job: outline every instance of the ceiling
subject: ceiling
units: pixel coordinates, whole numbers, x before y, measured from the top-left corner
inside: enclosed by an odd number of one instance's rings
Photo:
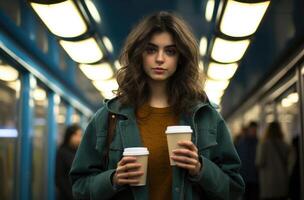
[[[304,0],[272,0],[263,19],[255,33],[249,37],[251,41],[249,46],[245,54],[239,62],[239,66],[225,91],[222,101],[222,112],[225,116],[230,113],[245,99],[270,72],[280,67],[290,54],[300,46],[304,41]],[[218,17],[222,11],[221,4],[227,0],[215,0],[213,16],[211,21],[207,21],[205,17],[205,12],[208,0],[160,0],[146,1],[124,0],[80,0],[79,2],[87,12],[86,1],[92,1],[95,5],[101,18],[101,22],[94,21],[92,16],[89,15],[90,25],[100,38],[106,36],[110,39],[114,49],[113,53],[107,53],[107,58],[110,62],[114,63],[117,59],[126,37],[134,25],[145,16],[160,11],[170,11],[175,13],[182,17],[191,27],[198,41],[204,36],[208,41],[208,47],[207,54],[201,58],[205,65],[205,72],[210,60],[210,54],[215,36],[219,35],[218,24]],[[234,0],[245,2],[260,2],[264,0]]]

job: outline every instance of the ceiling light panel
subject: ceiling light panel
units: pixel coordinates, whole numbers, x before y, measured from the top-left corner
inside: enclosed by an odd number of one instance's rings
[[[239,61],[243,56],[250,42],[250,40],[248,39],[236,41],[225,40],[221,38],[216,38],[212,49],[211,56],[213,59],[219,62],[226,63],[230,63]]]
[[[98,61],[102,59],[103,58],[103,54],[98,45],[95,39],[91,37],[87,39],[79,41],[69,41],[61,40],[60,43],[61,45],[71,58],[75,61],[79,63],[93,63]]]
[[[109,78],[113,77],[114,73],[112,69],[110,64],[106,62],[105,63],[101,63],[92,65],[86,64],[80,64],[79,66],[81,70],[89,79],[94,80],[102,80],[111,79]]]
[[[35,11],[45,24],[52,33],[58,36],[68,38],[76,37],[81,35],[85,33],[88,28],[82,16],[76,6],[74,2],[70,0],[59,3],[51,4],[45,4],[31,3],[31,5]]]
[[[228,0],[220,25],[220,31],[225,34],[229,36],[236,37],[244,37],[253,34],[257,29],[269,5],[270,1],[261,2],[257,3],[247,3],[239,2],[231,0]]]
[[[231,78],[233,76],[237,69],[238,65],[237,63],[226,64],[222,64],[213,62],[212,61],[209,65],[207,74],[208,76],[209,77],[216,80],[227,80]]]

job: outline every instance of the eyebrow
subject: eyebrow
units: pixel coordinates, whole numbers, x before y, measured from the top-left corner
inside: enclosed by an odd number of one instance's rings
[[[149,41],[148,46],[152,46],[158,48],[159,46],[150,42]],[[165,48],[176,47],[176,45],[174,44],[170,45],[165,46]]]

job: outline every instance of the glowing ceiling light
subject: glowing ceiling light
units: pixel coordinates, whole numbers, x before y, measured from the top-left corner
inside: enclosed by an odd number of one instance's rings
[[[208,76],[209,77],[216,80],[227,80],[231,78],[233,76],[237,69],[238,65],[237,63],[226,64],[222,64],[213,62],[212,61],[209,65],[207,74]]]
[[[57,94],[55,94],[54,97],[54,101],[55,105],[59,105],[61,101],[61,97]]]
[[[40,88],[36,88],[34,91],[33,96],[34,100],[38,101],[42,101],[46,100],[47,96],[45,90],[44,90]]]
[[[207,46],[208,42],[206,37],[202,37],[200,41],[199,47],[200,51],[200,55],[203,56],[205,55],[207,50]]]
[[[287,98],[283,98],[281,102],[282,107],[289,107],[294,103],[292,102],[288,99]]]
[[[95,39],[91,37],[91,38],[86,39],[79,41],[68,41],[60,40],[60,43],[64,49],[69,55],[73,60],[79,63],[93,63],[98,61],[102,59],[103,58],[103,54],[98,45]]]
[[[94,81],[93,80],[93,84],[99,91],[103,92],[117,90],[118,88],[118,84],[116,80],[114,79],[110,79],[110,80]]]
[[[213,0],[208,0],[206,7],[205,13],[205,17],[208,22],[212,20],[212,18],[214,10],[215,1]]]
[[[94,80],[105,80],[111,78],[114,74],[110,64],[106,62],[102,63],[96,64],[93,65],[85,64],[80,64],[79,66],[81,70],[89,79]]]
[[[17,81],[11,81],[7,83],[8,86],[16,91],[16,95],[17,93],[18,95],[21,88],[21,84],[20,80],[15,80]]]
[[[250,42],[250,40],[248,39],[237,41],[233,41],[225,40],[221,38],[216,38],[214,43],[211,55],[211,57],[215,60],[219,62],[226,63],[236,62],[240,60],[243,56]]]
[[[299,97],[298,93],[292,93],[288,95],[287,98],[290,102],[295,103],[297,103],[299,99]]]
[[[211,91],[215,90],[218,91],[222,91],[226,89],[229,83],[229,81],[227,80],[223,80],[219,81],[211,79],[207,79],[205,85],[205,89],[203,90],[207,91]]]
[[[83,34],[87,31],[87,26],[83,18],[80,13],[75,4],[72,0],[69,0],[58,3],[52,4],[41,4],[32,2],[30,3],[33,8],[38,15],[50,31],[57,36],[69,38],[79,36]]]
[[[244,3],[232,0],[228,0],[220,25],[221,32],[227,35],[234,37],[242,37],[250,35],[254,33],[257,29],[270,3],[270,1],[261,2],[257,3]]]
[[[113,46],[109,38],[105,36],[102,38],[104,44],[106,47],[108,51],[112,53],[113,51]]]
[[[8,81],[14,81],[18,79],[19,74],[17,70],[10,66],[6,64],[0,64],[0,80],[6,81],[10,82]]]
[[[85,2],[89,11],[91,15],[97,23],[101,23],[101,18],[97,8],[96,7],[94,3],[90,0],[86,0]]]

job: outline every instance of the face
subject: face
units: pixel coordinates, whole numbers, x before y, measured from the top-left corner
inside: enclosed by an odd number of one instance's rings
[[[178,53],[177,48],[173,39],[172,35],[167,32],[163,32],[161,33],[157,33],[152,36],[143,54],[143,67],[146,74],[147,74],[151,81],[166,81],[173,75],[177,68],[178,58],[179,57]]]
[[[80,130],[75,131],[77,132],[71,136],[70,141],[71,146],[75,147],[76,148],[78,147],[81,141],[82,137],[82,130],[78,129]]]

